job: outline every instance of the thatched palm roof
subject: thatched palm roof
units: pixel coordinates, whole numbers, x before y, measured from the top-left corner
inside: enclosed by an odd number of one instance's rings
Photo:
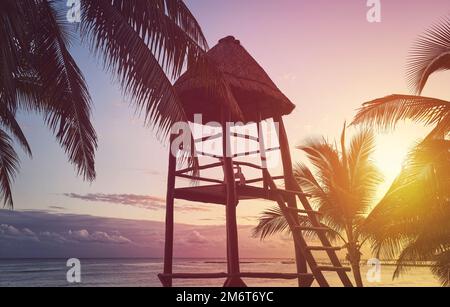
[[[204,86],[198,70],[189,70],[176,82],[175,87],[189,118],[192,119],[194,114],[202,113],[204,122],[215,121],[220,122],[220,108],[223,104],[231,110],[235,121],[242,120],[246,122],[258,120],[258,110],[260,110],[262,119],[266,119],[279,115],[286,115],[292,112],[295,106],[278,88],[263,69],[234,37],[229,36],[223,39],[207,53],[208,61],[213,62],[215,67],[219,69],[232,91],[231,101],[224,101],[224,96],[210,91]]]

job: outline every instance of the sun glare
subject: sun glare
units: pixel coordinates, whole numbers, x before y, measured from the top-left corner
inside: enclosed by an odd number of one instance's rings
[[[383,175],[386,182],[392,182],[401,170],[404,161],[407,155],[409,150],[413,145],[415,141],[407,140],[395,136],[387,135],[379,136],[377,140],[378,145],[375,151],[374,156],[374,160],[377,166]]]
[[[389,188],[393,181],[399,174],[407,156],[410,151],[420,140],[421,135],[425,136],[427,130],[422,127],[416,127],[412,128],[410,123],[409,127],[403,125],[397,128],[394,133],[380,134],[377,138],[377,145],[374,153],[373,158],[377,166],[384,177],[384,183],[380,186],[378,196],[381,199]]]

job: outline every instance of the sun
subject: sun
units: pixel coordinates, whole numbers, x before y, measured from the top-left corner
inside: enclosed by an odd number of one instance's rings
[[[404,139],[393,136],[389,136],[385,135],[377,138],[377,147],[374,153],[374,159],[375,163],[384,177],[385,181],[391,182],[400,173],[403,164],[407,156],[409,150],[414,142],[408,141]]]
[[[422,127],[409,127],[402,125],[395,130],[395,132],[390,133],[378,134],[376,142],[376,148],[374,152],[373,159],[377,167],[378,167],[384,178],[384,182],[380,187],[377,196],[381,199],[387,191],[395,179],[400,173],[403,165],[408,155],[408,154],[427,132],[427,130]]]

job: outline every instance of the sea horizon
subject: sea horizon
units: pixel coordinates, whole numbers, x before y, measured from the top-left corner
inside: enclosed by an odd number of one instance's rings
[[[66,273],[70,268],[66,266],[67,258],[1,259],[0,260],[0,287],[14,287],[18,286],[31,287],[131,287],[161,287],[157,274],[162,273],[163,263],[163,258],[81,258],[81,283],[70,284],[66,279]],[[411,266],[406,274],[397,280],[392,280],[392,276],[395,269],[393,265],[381,263],[381,278],[379,282],[366,282],[366,286],[373,287],[383,286],[390,287],[439,286],[439,283],[431,273],[429,266]],[[295,272],[295,262],[290,258],[241,258],[241,268],[242,272],[274,272],[291,273]],[[195,272],[226,272],[226,258],[175,258],[174,263],[174,272],[182,273]],[[245,279],[247,285],[253,287],[297,287],[296,280],[279,280]],[[174,286],[197,287],[219,287],[223,285],[223,279],[215,280],[174,280]],[[338,277],[332,273],[326,273],[331,286],[340,286]],[[365,279],[367,272],[370,268],[362,261],[362,273]]]
[[[73,257],[82,260],[159,260],[163,261],[165,257]],[[12,261],[35,260],[62,260],[67,261],[71,257],[22,257],[16,258],[0,257],[0,261]],[[246,260],[252,260],[251,262],[258,260],[278,260],[295,262],[295,258],[283,257],[241,257],[240,264],[247,262]],[[227,259],[220,257],[173,257],[173,260],[212,260],[217,261],[220,263],[226,263]],[[411,261],[409,264],[406,260],[403,264],[403,266],[421,267],[431,267],[432,263],[428,261],[417,262]],[[380,261],[380,264],[388,266],[396,266],[395,259],[390,260],[376,259]],[[331,262],[327,261],[326,258],[317,258],[316,261],[320,264],[331,264]],[[361,265],[363,265],[368,261],[375,258],[362,258],[361,261]],[[340,258],[340,262],[344,265],[351,265],[348,261]]]

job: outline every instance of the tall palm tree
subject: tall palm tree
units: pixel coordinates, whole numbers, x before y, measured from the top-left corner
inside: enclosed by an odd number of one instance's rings
[[[379,185],[383,179],[370,157],[373,153],[375,142],[373,134],[368,130],[362,130],[355,135],[348,146],[346,142],[346,131],[344,127],[341,139],[340,148],[324,139],[310,141],[298,148],[305,152],[309,161],[314,166],[312,170],[303,164],[298,164],[295,170],[296,179],[306,193],[311,195],[314,203],[321,214],[323,224],[331,229],[330,240],[341,242],[347,251],[347,258],[351,265],[357,286],[362,287],[363,283],[360,270],[361,249],[366,241],[366,237],[363,231],[366,216],[373,204],[373,199]],[[286,220],[281,212],[275,208],[263,213],[258,224],[254,231],[254,235],[263,239],[268,236],[288,229]],[[312,232],[306,234],[313,236]],[[309,223],[305,219],[303,223]]]
[[[393,95],[366,103],[359,111],[354,120],[354,124],[366,123],[392,129],[400,120],[409,119],[434,127],[430,133],[409,156],[401,173],[371,218],[373,224],[367,231],[371,232],[376,243],[374,247],[376,251],[393,258],[399,254],[398,266],[395,276],[403,272],[408,261],[432,260],[434,264],[433,270],[444,285],[450,285],[450,225],[447,220],[450,215],[449,199],[450,177],[450,164],[448,135],[450,130],[450,101],[411,95]],[[446,17],[420,37],[411,54],[408,71],[409,80],[417,95],[421,94],[430,76],[436,72],[450,69],[450,17]]]
[[[0,189],[5,206],[13,208],[10,184],[18,169],[18,156],[13,147],[11,136],[31,155],[31,151],[27,141],[15,118],[18,110],[34,111],[43,115],[46,123],[53,132],[79,174],[89,181],[95,178],[95,152],[97,145],[96,135],[90,119],[91,98],[83,76],[68,49],[76,33],[80,34],[82,39],[90,48],[95,56],[103,60],[104,68],[113,75],[120,85],[124,93],[135,105],[138,111],[144,113],[146,123],[155,128],[158,135],[166,136],[173,122],[186,119],[171,82],[180,75],[183,67],[193,65],[210,73],[219,74],[203,55],[208,46],[199,25],[182,0],[81,0],[81,22],[77,33],[67,22],[65,1],[37,0],[1,0],[0,5],[0,111],[1,128],[0,133]],[[210,84],[226,95],[229,88],[224,84]]]

